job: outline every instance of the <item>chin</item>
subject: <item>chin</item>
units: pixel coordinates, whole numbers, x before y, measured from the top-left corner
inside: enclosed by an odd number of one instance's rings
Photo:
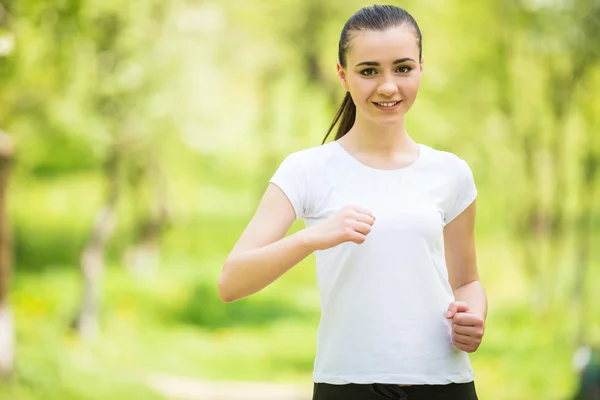
[[[404,116],[403,115],[401,116],[395,116],[394,118],[378,119],[373,119],[372,121],[377,125],[384,127],[391,127],[395,126],[399,124],[403,121]]]

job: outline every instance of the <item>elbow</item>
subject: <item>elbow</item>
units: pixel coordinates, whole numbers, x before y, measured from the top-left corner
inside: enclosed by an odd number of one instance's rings
[[[218,280],[218,289],[219,295],[222,301],[226,303],[230,303],[240,298],[235,292],[235,288],[232,286],[231,271],[231,267],[226,259],[226,261]]]
[[[218,290],[220,298],[223,302],[228,303],[244,298],[253,293],[248,286],[248,285],[244,278],[244,274],[240,275],[238,266],[237,262],[233,262],[228,259],[225,263],[218,281]]]
[[[235,300],[234,296],[232,294],[229,289],[225,277],[224,279],[224,274],[221,274],[218,281],[218,289],[219,295],[222,301],[226,303],[229,303]]]

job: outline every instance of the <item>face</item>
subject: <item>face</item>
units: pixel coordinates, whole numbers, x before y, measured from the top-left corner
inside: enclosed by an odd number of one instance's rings
[[[419,48],[414,31],[409,27],[397,27],[382,31],[373,31],[369,30],[353,32],[349,51],[346,55],[347,64],[345,69],[338,64],[338,74],[344,87],[351,95],[357,108],[357,118],[363,117],[369,119],[379,125],[392,126],[403,120],[405,115],[415,101],[420,83],[423,70],[422,63],[419,59]]]

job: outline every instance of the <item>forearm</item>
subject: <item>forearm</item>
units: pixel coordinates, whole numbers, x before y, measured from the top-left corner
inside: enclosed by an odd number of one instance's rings
[[[483,287],[479,279],[465,284],[455,289],[454,292],[455,301],[462,301],[468,304],[470,311],[479,315],[485,320],[487,313],[487,298]]]
[[[315,248],[309,237],[307,228],[275,242],[260,248],[244,251],[237,254],[230,255],[226,261],[218,284],[221,297],[226,302],[237,300],[257,292],[270,284],[313,252]]]

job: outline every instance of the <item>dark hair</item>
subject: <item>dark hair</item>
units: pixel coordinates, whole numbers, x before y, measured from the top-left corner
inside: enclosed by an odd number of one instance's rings
[[[372,5],[374,6],[365,7],[356,12],[345,24],[341,32],[338,49],[338,59],[341,66],[346,69],[347,61],[346,57],[351,45],[350,41],[352,32],[364,30],[383,31],[390,28],[406,25],[414,28],[419,48],[419,60],[422,60],[422,35],[417,23],[411,15],[405,9],[390,5]],[[335,141],[343,136],[350,130],[354,123],[356,114],[356,107],[349,92],[347,92],[323,140],[322,145],[338,122],[340,122],[336,134]]]

